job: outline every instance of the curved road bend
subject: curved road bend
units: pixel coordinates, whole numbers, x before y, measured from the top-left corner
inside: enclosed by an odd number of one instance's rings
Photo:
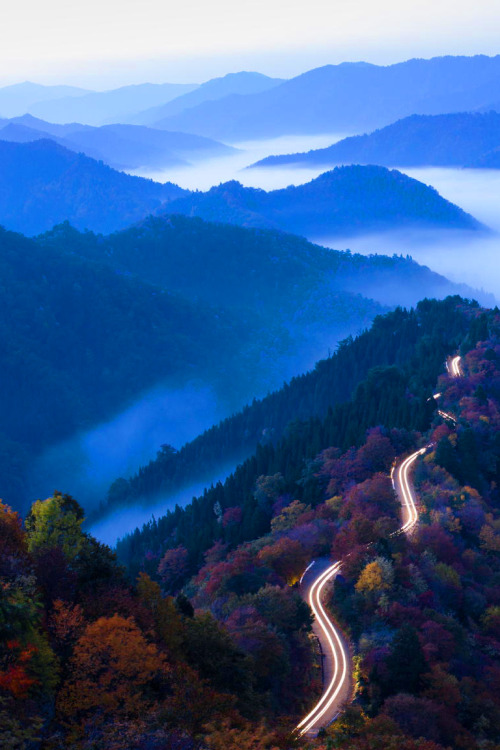
[[[296,731],[301,735],[316,736],[320,728],[326,726],[336,718],[342,706],[350,699],[352,687],[351,668],[348,645],[343,635],[330,619],[322,604],[322,596],[325,586],[334,579],[341,566],[341,561],[332,564],[330,560],[321,559],[313,562],[306,570],[301,580],[301,592],[303,597],[310,605],[315,617],[313,629],[320,643],[323,656],[323,682],[326,687],[320,699],[311,711],[297,726]],[[405,458],[391,473],[394,488],[400,500],[402,506],[403,524],[399,532],[408,533],[412,531],[418,520],[414,491],[411,485],[409,475],[414,463],[419,456],[426,452],[427,446]],[[452,377],[461,377],[460,356],[456,356],[447,361],[447,369]],[[442,417],[454,419],[450,415],[440,412]]]
[[[309,604],[315,616],[313,631],[320,642],[322,657],[324,691],[321,697],[310,713],[304,718],[296,728],[300,735],[316,736],[320,728],[329,725],[339,712],[341,706],[350,700],[351,694],[351,667],[348,644],[343,635],[330,619],[322,604],[322,597],[325,586],[334,579],[339,570],[341,563],[337,562],[333,564],[327,559],[317,559],[306,571],[301,582],[301,594]]]

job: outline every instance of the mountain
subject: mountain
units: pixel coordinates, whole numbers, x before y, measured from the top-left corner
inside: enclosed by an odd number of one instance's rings
[[[343,167],[324,174],[306,185],[268,192],[242,187],[238,182],[230,182],[213,188],[205,193],[186,191],[170,183],[162,184],[118,172],[100,162],[69,150],[50,140],[37,140],[31,143],[11,143],[0,140],[0,220],[7,228],[33,235],[44,231],[67,219],[78,228],[108,233],[140,220],[150,213],[164,212],[198,216],[207,220],[246,226],[276,228],[313,237],[339,232],[353,234],[373,229],[414,226],[478,230],[482,226],[462,210],[445,200],[433,189],[394,170],[390,171],[382,167]],[[124,126],[124,132],[136,134],[136,126]],[[112,147],[114,135],[109,130],[107,143]]]
[[[26,497],[27,463],[36,452],[112,415],[148,389],[160,384],[179,387],[194,378],[212,387],[217,383],[226,390],[221,362],[231,370],[237,351],[239,367],[246,361],[245,348],[254,346],[255,338],[265,350],[267,334],[261,325],[259,334],[254,322],[224,311],[220,306],[212,307],[188,300],[97,262],[80,257],[70,245],[61,249],[0,229],[0,263],[2,283],[0,293],[0,344],[2,352],[2,387],[0,397],[0,436],[2,463],[10,464],[9,479],[4,481],[3,494],[14,502]]]
[[[88,90],[76,87],[62,85],[52,86],[46,86],[29,82],[25,82],[0,88],[0,117],[7,118],[18,116],[24,114],[33,106],[39,103],[55,98],[64,97],[69,101],[74,98],[82,97],[90,93]]]
[[[438,57],[427,60],[415,59],[388,66],[379,66],[366,63],[345,63],[317,68],[284,82],[268,91],[244,96],[233,95],[200,104],[162,121],[162,127],[194,133],[231,143],[251,139],[275,137],[288,134],[343,133],[363,132],[384,126],[412,114],[436,114],[477,110],[500,98],[500,56],[490,57],[479,55],[471,57]]]
[[[225,399],[232,398],[231,407],[240,406],[251,396],[265,393],[308,367],[330,350],[338,340],[364,327],[376,314],[389,306],[410,305],[425,296],[442,298],[449,294],[461,293],[469,297],[476,296],[474,290],[458,286],[407,258],[361,255],[324,249],[292,235],[262,230],[249,230],[234,226],[208,224],[201,220],[175,215],[169,218],[152,217],[133,227],[106,237],[77,232],[65,224],[36,239],[42,246],[78,255],[88,261],[106,263],[118,274],[159,286],[193,303],[224,308],[229,316],[252,323],[254,343],[240,349],[240,358],[247,352],[245,362],[236,371],[221,360],[220,369],[225,375]],[[220,466],[235,463],[253,449],[264,433],[279,435],[293,415],[308,416],[333,394],[334,386],[319,385],[312,390],[313,402],[305,398],[292,383],[287,391],[288,407],[283,410],[281,399],[266,398],[260,406],[254,403],[242,416],[185,446],[179,458],[169,462],[167,473],[142,472],[130,495],[136,502],[146,486],[151,494],[182,489],[186,482],[201,482],[213,476]],[[351,368],[343,375],[337,371],[335,388],[341,388]],[[494,305],[493,298],[481,295],[481,300]],[[273,417],[263,417],[266,408]],[[128,503],[115,492],[114,497]]]
[[[319,248],[298,237],[277,232],[208,224],[199,219],[176,216],[170,218],[152,217],[124,231],[106,237],[78,231],[66,223],[32,241],[5,231],[0,234],[1,279],[0,302],[2,324],[0,328],[6,387],[0,392],[1,456],[6,465],[3,494],[7,501],[20,504],[29,496],[36,457],[79,432],[92,429],[143,400],[145,390],[164,387],[180,388],[175,408],[192,421],[200,418],[190,413],[192,394],[184,386],[195,383],[209,389],[221,415],[226,415],[275,388],[328,353],[339,340],[368,326],[375,316],[392,306],[428,296],[461,292],[473,297],[473,291],[456,285],[407,258],[367,257]],[[257,419],[206,448],[189,470],[193,480],[213,469],[221,449],[229,462],[254,449]],[[73,484],[80,470],[72,453],[52,466],[49,485]],[[129,433],[128,448],[143,439],[140,416]],[[82,497],[91,506],[97,499],[89,490]],[[373,298],[362,294],[366,286]]]
[[[182,189],[170,183],[161,184],[145,179],[124,174],[86,156],[66,149],[50,140],[38,140],[32,143],[11,143],[0,140],[0,223],[11,229],[33,235],[51,228],[56,224],[68,219],[77,227],[83,229],[87,228],[102,232],[109,232],[127,225],[162,207],[167,201],[184,194]]]
[[[287,477],[291,480],[279,489],[308,502],[315,502],[314,484],[323,480],[316,472],[321,452],[334,445],[335,449],[322,456],[321,461],[332,460],[331,473],[338,467],[340,477],[349,485],[350,475],[343,475],[336,461],[340,451],[363,443],[368,429],[383,425],[388,429],[423,430],[428,428],[436,407],[431,395],[448,355],[471,333],[483,330],[477,319],[482,312],[476,303],[452,296],[443,301],[424,300],[413,310],[400,309],[376,318],[370,329],[342,343],[337,352],[307,373],[260,402],[254,403],[243,412],[225,421],[216,429],[225,434],[226,442],[241,430],[241,422],[255,430],[258,446],[224,483],[207,489],[203,495],[184,509],[176,508],[136,530],[117,545],[119,555],[135,574],[138,569],[153,571],[146,561],[150,549],[162,552],[172,545],[183,544],[191,551],[193,560],[203,561],[204,545],[212,546],[213,534],[220,539],[215,523],[210,525],[211,535],[199,520],[218,500],[224,510],[235,505],[241,508],[243,522],[232,530],[231,544],[240,543],[268,530],[270,520],[261,515],[259,508],[269,516],[274,512],[262,496],[274,486],[272,481],[260,483],[259,479],[278,480]],[[152,484],[152,478],[161,487],[162,479],[167,485],[176,459],[185,459],[181,451],[178,456],[168,458],[161,454],[127,483],[120,480],[121,487],[115,486],[111,492],[137,500],[139,487]],[[203,436],[206,443],[218,436],[215,429]],[[401,403],[396,395],[395,390],[404,395]],[[282,427],[273,434],[274,425]],[[198,533],[188,536],[195,528]]]
[[[429,228],[478,230],[482,227],[474,218],[440,196],[437,191],[397,171],[375,166],[350,166],[337,168],[321,175],[307,184],[268,192],[259,189],[247,188],[234,181],[217,186],[205,193],[192,192],[167,204],[167,212],[201,217],[208,220],[258,227],[271,227],[314,238],[336,233],[351,234],[368,231],[416,226]]]
[[[46,97],[44,101],[34,103],[20,111],[13,113],[21,115],[27,112],[37,117],[59,123],[78,122],[91,125],[101,125],[109,123],[125,122],[134,114],[145,109],[163,104],[181,95],[197,89],[198,84],[157,84],[146,83],[135,85],[130,85],[102,92],[87,92],[78,101],[73,97],[62,94]]]
[[[316,418],[293,423],[282,440],[263,444],[229,479],[128,536],[113,551],[84,529],[84,510],[73,496],[59,491],[33,503],[25,518],[0,503],[0,565],[4,586],[0,627],[0,656],[3,662],[0,725],[8,728],[10,745],[52,744],[55,734],[61,747],[88,748],[151,748],[233,750],[299,747],[320,750],[334,745],[338,750],[483,748],[498,745],[500,700],[496,686],[500,645],[498,621],[499,538],[498,517],[500,350],[498,310],[485,310],[458,297],[439,302],[426,300],[414,310],[399,310],[376,319],[374,326],[321,365],[325,386],[336,371],[344,374],[349,387],[343,400]],[[342,654],[346,674],[360,681],[356,700],[341,707],[341,716],[316,737],[295,738],[297,725],[314,705],[323,706],[322,653],[335,654],[331,632],[341,644],[347,632],[353,647]],[[400,533],[402,509],[389,475],[409,457],[415,459],[405,483],[418,505],[418,523],[410,534]],[[444,360],[461,351],[461,379],[444,373]],[[314,375],[303,377],[301,393],[308,398],[319,381]],[[317,644],[318,605],[322,609],[325,634],[321,651]],[[340,559],[343,565],[326,588],[327,566]],[[444,419],[432,394],[441,391],[439,403],[457,420]],[[324,593],[313,598],[312,580]]]
[[[185,110],[196,106],[206,101],[218,100],[232,94],[245,95],[259,93],[273,88],[284,81],[280,79],[272,78],[259,73],[242,71],[244,72],[228,74],[223,77],[212,79],[202,84],[195,90],[178,97],[169,102],[142,112],[133,118],[132,123],[151,125],[159,128],[163,127],[165,118],[175,115]],[[166,129],[170,129],[167,124]]]
[[[0,140],[23,142],[33,141],[48,137],[66,148],[102,161],[118,170],[132,170],[146,167],[155,168],[185,164],[189,161],[197,161],[234,152],[232,148],[207,138],[188,134],[162,131],[142,126],[128,125],[113,125],[94,127],[74,123],[62,125],[46,122],[29,115],[0,122]]]
[[[252,167],[267,167],[290,164],[324,165],[349,164],[376,164],[388,166],[448,166],[459,167],[481,165],[484,159],[488,163],[489,153],[500,147],[500,114],[496,112],[482,113],[463,113],[440,115],[413,115],[367,135],[353,136],[342,140],[329,147],[301,153],[268,157],[256,163]]]

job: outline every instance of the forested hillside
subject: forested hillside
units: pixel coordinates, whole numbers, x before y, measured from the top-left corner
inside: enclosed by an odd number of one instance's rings
[[[350,235],[372,231],[413,227],[418,228],[479,230],[484,228],[471,216],[439,195],[437,191],[397,171],[375,166],[347,166],[334,169],[305,184],[268,192],[258,189],[243,187],[240,183],[233,181],[211,188],[207,193],[193,192],[174,200],[163,209],[170,214],[179,213],[208,220],[237,224],[249,227],[272,227],[313,238],[337,234]]]
[[[416,226],[429,228],[479,230],[484,228],[473,217],[443,198],[433,189],[405,175],[379,167],[343,167],[324,174],[307,184],[268,192],[245,187],[234,181],[219,185],[205,193],[186,191],[171,183],[163,184],[121,173],[87,156],[73,152],[50,140],[20,143],[0,141],[0,222],[9,229],[32,235],[49,230],[62,221],[68,221],[78,229],[109,233],[140,221],[150,214],[180,214],[249,227],[267,227],[314,237],[337,232],[352,234],[378,229]],[[182,141],[183,135],[165,137],[164,133],[137,135],[144,130],[130,126],[112,126],[102,129],[88,129],[75,134],[84,150],[98,153],[102,145],[104,154],[118,160],[128,153],[163,148],[169,139]],[[68,132],[62,142],[71,141],[72,133]],[[182,158],[183,150],[179,147],[176,158]]]
[[[278,750],[339,747],[343,750],[494,750],[500,738],[500,705],[498,701],[498,486],[499,476],[500,314],[451,297],[443,302],[425,301],[413,312],[396,311],[379,319],[363,347],[369,352],[394,350],[395,365],[372,368],[348,401],[330,410],[326,416],[296,423],[278,444],[265,446],[226,482],[189,506],[126,540],[119,551],[130,567],[121,570],[110,550],[81,531],[83,512],[71,497],[59,494],[34,504],[24,523],[6,505],[0,508],[1,573],[6,584],[0,605],[2,633],[0,670],[1,722],[11,747],[140,748],[170,747],[179,750]],[[355,703],[317,739],[300,740],[290,734],[320,692],[320,659],[310,636],[311,616],[295,585],[310,560],[322,555],[346,559],[328,605],[351,637],[356,677]],[[388,474],[395,459],[429,442],[433,446],[421,460],[415,476],[421,514],[414,535],[391,535],[399,526],[399,511]],[[445,373],[444,357],[462,351],[464,378],[454,380]],[[436,410],[435,387],[440,389],[439,405],[455,418],[444,423]]]
[[[314,484],[307,481],[308,463],[322,450],[335,443],[340,449],[361,443],[370,427],[382,424],[387,427],[404,427],[408,430],[423,430],[428,427],[435,404],[427,400],[442,368],[445,357],[466,334],[470,317],[479,307],[459,302],[459,298],[449,298],[442,302],[422,301],[414,311],[398,310],[376,319],[370,331],[343,346],[335,356],[321,363],[315,372],[296,380],[287,388],[245,412],[235,420],[228,420],[219,430],[208,433],[201,445],[195,443],[180,453],[178,463],[175,456],[161,456],[127,485],[121,482],[113,488],[112,496],[125,497],[136,488],[148,491],[149,481],[155,490],[163,481],[167,487],[171,476],[182,469],[183,459],[213,441],[217,450],[225,441],[238,444],[231,428],[239,429],[242,436],[253,415],[260,417],[259,431],[265,432],[255,454],[241,465],[224,483],[212,488],[184,509],[177,508],[124,538],[117,546],[119,558],[135,571],[145,565],[150,572],[155,566],[156,557],[164,547],[186,546],[192,566],[199,565],[205,550],[223,533],[213,509],[217,502],[223,511],[238,504],[241,509],[241,520],[230,532],[238,543],[256,536],[268,529],[270,508],[263,507],[254,488],[259,476],[280,474],[286,479],[285,490],[308,502],[314,497]],[[278,425],[276,439],[271,439],[274,422]],[[267,423],[267,407],[271,424]]]
[[[110,416],[139,396],[143,391],[159,384],[180,386],[193,378],[227,392],[230,384],[229,373],[242,368],[248,372],[247,388],[254,387],[253,349],[256,340],[265,348],[275,347],[275,339],[267,334],[264,324],[206,304],[190,301],[130,276],[116,273],[105,265],[83,259],[74,253],[43,247],[19,235],[1,230],[0,339],[3,379],[0,400],[1,469],[3,473],[3,495],[13,503],[26,501],[29,462],[38,451]]]
[[[40,451],[116,415],[157,385],[180,387],[193,382],[210,388],[223,414],[232,413],[257,395],[261,396],[311,365],[344,337],[369,326],[375,315],[402,301],[418,300],[423,294],[442,296],[462,289],[408,259],[360,256],[326,250],[291,235],[208,224],[198,219],[174,217],[170,219],[152,218],[131,229],[106,237],[75,231],[67,223],[33,241],[3,230],[0,235],[2,281],[0,313],[6,385],[0,393],[1,433],[5,499],[17,506],[38,490],[29,486],[29,468]],[[238,460],[257,444],[258,426],[233,445]],[[198,467],[203,477],[225,449],[210,451]],[[375,300],[359,294],[366,287]]]
[[[81,230],[90,229],[101,232],[110,232],[140,220],[166,202],[183,194],[182,189],[170,183],[162,184],[118,172],[98,161],[66,149],[50,140],[41,140],[30,143],[11,143],[0,140],[0,223],[10,230],[19,231],[27,235],[34,235],[52,228],[56,224],[68,220]]]
[[[339,164],[375,164],[387,166],[439,166],[462,167],[488,166],[491,156],[500,146],[500,113],[494,111],[486,113],[461,113],[441,115],[413,115],[366,135],[359,135],[346,138],[329,147],[307,152],[267,157],[251,166],[268,167],[290,164],[333,166]]]

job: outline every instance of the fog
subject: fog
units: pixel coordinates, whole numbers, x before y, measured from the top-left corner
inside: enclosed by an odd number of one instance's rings
[[[291,184],[302,184],[314,178],[323,171],[316,168],[257,168],[246,170],[247,166],[272,154],[285,154],[326,147],[342,139],[348,135],[338,133],[308,136],[284,136],[267,140],[240,142],[232,144],[239,151],[230,155],[211,159],[191,165],[158,170],[142,169],[130,171],[130,174],[140,175],[160,182],[171,181],[186,189],[204,191],[215,185],[231,180],[237,180],[246,186],[271,190],[285,187]]]
[[[162,444],[170,444],[178,448],[224,417],[214,395],[208,388],[189,386],[177,390],[161,388],[150,391],[112,419],[47,450],[34,465],[29,480],[38,497],[48,497],[56,488],[74,495],[87,511],[104,499],[110,484],[119,477],[128,477],[154,457]]]
[[[354,252],[410,255],[417,261],[457,282],[462,282],[494,294],[500,300],[500,235],[476,236],[471,233],[449,232],[408,231],[396,233],[388,232],[351,237],[339,236],[308,238],[335,249],[350,249]],[[328,169],[324,167],[279,166],[271,168],[245,169],[252,163],[271,154],[293,153],[325,147],[348,135],[339,133],[314,136],[287,136],[274,139],[233,144],[241,151],[232,156],[210,160],[196,165],[154,172],[142,170],[134,172],[161,181],[171,180],[185,188],[205,190],[227,180],[236,179],[246,186],[271,190],[306,183]],[[407,168],[394,165],[397,169],[437,189],[442,196],[455,203],[500,234],[500,171],[490,170],[439,168]]]
[[[459,206],[492,229],[491,235],[454,231],[424,231],[388,232],[347,238],[336,236],[311,238],[329,247],[350,250],[362,253],[410,254],[415,260],[446,276],[452,281],[466,283],[475,288],[482,289],[495,295],[496,299],[500,301],[500,171],[486,170],[439,168],[418,168],[410,169],[398,167],[402,172],[436,188],[441,195]]]
[[[75,494],[87,508],[104,497],[110,483],[119,476],[128,476],[155,456],[161,444],[168,443],[178,447],[223,417],[212,392],[191,387],[177,391],[153,391],[109,422],[49,450],[39,461],[34,472],[38,493],[43,487],[47,495],[57,487]],[[500,235],[474,235],[457,231],[439,232],[413,230],[346,237],[310,237],[326,246],[363,253],[408,254],[421,263],[457,282],[462,282],[495,294],[500,300]],[[221,182],[236,179],[246,185],[270,190],[305,183],[320,174],[325,169],[285,167],[245,170],[246,166],[267,155],[301,151],[326,146],[341,138],[344,134],[326,134],[314,137],[288,137],[264,141],[235,144],[240,150],[236,154],[192,166],[154,173],[141,171],[143,175],[162,181],[171,180],[186,188],[206,190]],[[500,232],[500,172],[485,170],[446,169],[400,169],[435,188],[446,198],[457,204],[493,229]],[[199,482],[171,496],[148,500],[148,506],[123,510],[97,524],[91,531],[101,540],[111,544],[123,535],[177,504],[184,505],[203,492],[206,482]],[[234,467],[228,466],[215,470],[208,483],[224,479]]]
[[[166,514],[167,510],[173,510],[176,505],[183,507],[191,502],[193,498],[203,495],[204,489],[219,481],[223,482],[235,468],[233,464],[215,470],[208,479],[193,484],[175,493],[165,496],[159,496],[154,498],[148,497],[146,505],[142,506],[138,504],[130,508],[123,508],[93,525],[90,529],[91,534],[105,544],[114,545],[118,539],[122,538],[128,533],[148,522],[154,517],[158,518]]]

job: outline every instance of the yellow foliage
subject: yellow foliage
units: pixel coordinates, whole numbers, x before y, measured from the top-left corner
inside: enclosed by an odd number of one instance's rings
[[[361,573],[355,587],[357,591],[362,592],[378,591],[390,588],[389,583],[384,578],[384,572],[379,562],[375,561],[367,564]]]

